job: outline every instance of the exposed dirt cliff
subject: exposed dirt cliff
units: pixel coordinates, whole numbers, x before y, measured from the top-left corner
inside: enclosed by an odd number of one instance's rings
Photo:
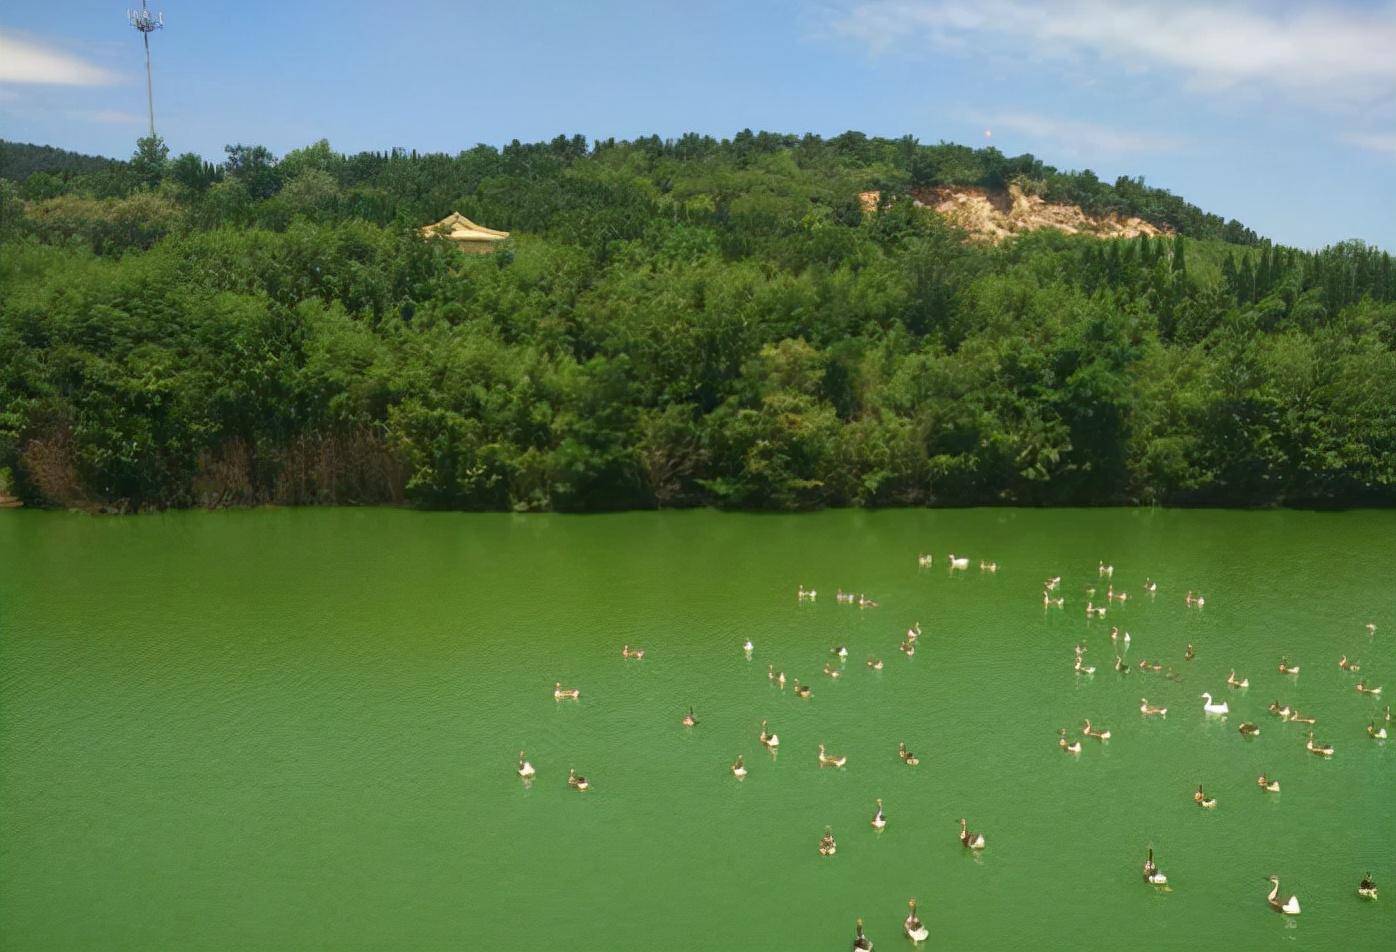
[[[931,208],[949,219],[969,233],[972,239],[997,242],[1013,235],[1045,228],[1052,228],[1071,234],[1087,234],[1105,238],[1126,238],[1146,234],[1152,236],[1169,233],[1168,229],[1159,227],[1136,217],[1123,217],[1116,215],[1089,215],[1076,205],[1046,202],[1041,197],[1025,193],[1015,185],[996,193],[973,187],[943,187],[913,190],[913,198],[917,205]],[[860,197],[866,210],[875,208],[880,197],[878,191],[863,192]]]

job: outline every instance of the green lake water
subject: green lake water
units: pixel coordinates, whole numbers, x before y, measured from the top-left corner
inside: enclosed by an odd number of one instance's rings
[[[879,949],[909,948],[899,926],[914,895],[937,949],[1391,949],[1396,946],[1396,744],[1371,741],[1364,728],[1396,691],[1396,513],[1018,510],[842,512],[787,516],[676,512],[575,517],[309,509],[101,518],[26,511],[0,512],[0,947],[7,949],[530,949],[549,950],[848,949],[858,915]],[[1102,558],[1131,599],[1088,623],[1083,607]],[[1266,713],[1276,698],[1317,717],[1317,738],[1337,748],[1329,761],[1306,752],[1303,729]],[[1111,624],[1131,631],[1128,657],[1172,664],[1181,678],[1112,669]],[[1057,749],[1057,730],[1090,718],[1114,735],[1073,757]],[[1297,920],[1274,914],[1264,902],[1271,872],[1304,906]],[[809,701],[768,683],[767,663],[814,686]],[[1174,888],[1162,893],[1140,881],[1149,844]],[[961,815],[989,841],[978,857],[958,845]],[[1061,574],[1065,609],[1043,608],[1042,579]],[[1369,870],[1384,892],[1376,904],[1357,899],[1354,887]],[[918,620],[924,632],[912,659],[897,651],[904,630]],[[876,598],[876,609],[836,604],[837,586]],[[850,651],[840,680],[820,673],[838,643]],[[756,741],[763,717],[782,738],[775,760]],[[1203,690],[1232,704],[1225,720],[1203,716]],[[849,758],[845,769],[819,769],[818,743]],[[514,774],[521,747],[539,771],[530,787]],[[555,680],[582,689],[579,703],[552,699]],[[826,824],[839,838],[836,857],[816,854]],[[1381,702],[1353,690],[1359,676],[1387,689]],[[1170,709],[1166,720],[1140,716],[1140,696]],[[880,835],[868,825],[878,796],[890,821]],[[1191,798],[1199,781],[1220,804],[1205,812]],[[569,766],[593,782],[585,795],[565,785]],[[970,571],[949,573],[946,553],[968,554]],[[1279,796],[1256,788],[1262,770],[1282,782]],[[896,757],[901,739],[922,758],[912,769]],[[1077,641],[1096,675],[1072,672]],[[751,773],[738,783],[727,767],[741,753]],[[624,642],[646,649],[642,663],[620,658]],[[1281,654],[1302,667],[1297,678],[1276,672]],[[1225,686],[1230,668],[1251,681],[1245,692]],[[1183,604],[1189,588],[1207,597],[1202,611]],[[796,602],[798,584],[818,589],[815,603]],[[1363,666],[1358,676],[1337,667],[1344,652]],[[1260,724],[1259,738],[1239,736],[1242,719]],[[691,704],[699,725],[679,724]]]

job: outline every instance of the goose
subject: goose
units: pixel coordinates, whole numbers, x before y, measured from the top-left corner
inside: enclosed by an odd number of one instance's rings
[[[1098,564],[1098,576],[1109,579],[1113,577],[1113,573],[1114,569],[1113,565],[1107,565],[1103,561]]]
[[[1369,873],[1363,876],[1356,893],[1361,897],[1367,899],[1374,900],[1378,898],[1377,888]]]
[[[872,952],[873,948],[873,943],[866,936],[863,929],[863,920],[859,917],[856,921],[856,934],[852,946],[853,952]]]
[[[1066,728],[1059,728],[1059,747],[1064,753],[1073,754],[1078,754],[1082,751],[1082,746],[1079,741],[1075,742],[1068,742]]]
[[[682,725],[687,728],[695,727],[697,722],[691,705],[682,719]]]
[[[833,756],[826,753],[825,745],[821,743],[819,747],[818,762],[820,767],[832,767],[841,768],[845,766],[847,761],[846,756]]]
[[[906,654],[909,658],[915,655],[915,646],[912,642],[903,641],[899,646],[899,650]]]
[[[1289,721],[1293,723],[1299,723],[1308,725],[1312,725],[1316,723],[1316,719],[1312,717],[1303,714],[1296,709],[1290,714]]]
[[[1116,670],[1122,674],[1129,674],[1132,669],[1129,665],[1125,663],[1121,657],[1117,655],[1115,658],[1114,666]]]
[[[763,720],[761,723],[761,731],[759,737],[759,742],[764,746],[772,750],[778,747],[780,743],[778,735],[774,733],[768,733],[767,728],[767,721]]]
[[[579,699],[580,695],[579,689],[564,689],[559,682],[555,682],[554,695],[555,700],[560,701],[566,699]]]
[[[589,788],[589,781],[583,776],[576,774],[575,770],[569,768],[568,785],[580,792],[586,792]]]
[[[992,574],[997,572],[998,568],[997,562],[993,561],[985,561],[981,560],[979,564],[980,571]]]
[[[1268,777],[1264,772],[1257,780],[1257,784],[1264,792],[1276,793],[1280,793],[1280,785],[1278,781]]]
[[[1195,650],[1193,644],[1189,642],[1186,646],[1184,657],[1184,661],[1192,661],[1195,657]]]
[[[854,602],[857,597],[852,593],[846,593],[840,587],[836,592],[836,602],[843,604],[850,604]]]
[[[1164,666],[1160,663],[1152,663],[1145,659],[1141,659],[1138,664],[1138,668],[1141,670],[1150,670],[1156,672],[1161,671]]]
[[[1294,713],[1293,709],[1288,705],[1281,706],[1277,700],[1269,706],[1269,711],[1283,720],[1288,720]]]
[[[947,556],[951,570],[962,570],[967,569],[969,562],[968,557],[957,557],[952,553]]]
[[[1372,623],[1367,623],[1365,627],[1368,632],[1369,637],[1373,635],[1377,627]]]
[[[1300,673],[1300,666],[1289,666],[1287,657],[1282,657],[1281,661],[1278,667],[1279,673],[1287,675],[1296,675]]]
[[[1213,715],[1225,715],[1229,713],[1229,707],[1228,703],[1224,701],[1218,703],[1214,702],[1212,696],[1208,693],[1204,692],[1201,696],[1204,700],[1204,712]]]
[[[1249,687],[1249,683],[1247,678],[1237,679],[1234,669],[1229,674],[1226,683],[1231,687],[1244,689]]]
[[[901,760],[909,766],[917,766],[919,763],[919,758],[908,750],[904,742],[899,742],[899,756]]]
[[[1201,807],[1205,809],[1214,809],[1217,803],[1216,799],[1208,797],[1204,794],[1203,788],[1200,783],[1194,795],[1195,802]]]
[[[1282,903],[1278,898],[1279,888],[1279,879],[1273,875],[1266,878],[1273,886],[1267,897],[1267,901],[1271,908],[1285,915],[1299,915],[1301,911],[1299,902],[1296,896],[1292,895]]]
[[[906,631],[906,640],[913,643],[921,636],[922,632],[918,621]]]
[[[886,821],[881,798],[876,800],[876,811],[870,822],[871,826],[878,831],[885,829]]]
[[[848,652],[846,646],[842,645],[838,645],[830,651],[842,660],[847,658]]]
[[[1141,703],[1140,710],[1142,715],[1149,716],[1166,716],[1167,712],[1167,707],[1158,707],[1150,705],[1146,699],[1141,698]]]
[[[1387,705],[1384,712],[1384,720],[1389,723],[1392,719],[1391,706]]]
[[[1064,597],[1058,597],[1054,598],[1050,596],[1048,592],[1044,591],[1043,596],[1043,603],[1044,607],[1064,607]]]
[[[1202,608],[1205,604],[1205,598],[1200,595],[1196,595],[1193,591],[1189,590],[1186,595],[1185,600],[1185,604],[1189,607]]]
[[[1102,730],[1093,728],[1090,720],[1086,719],[1083,723],[1082,731],[1085,736],[1093,737],[1102,742],[1110,739],[1111,733],[1108,729]]]
[[[1261,731],[1257,724],[1246,722],[1242,722],[1238,729],[1241,734],[1246,737],[1258,736]]]
[[[1084,675],[1093,675],[1096,670],[1094,666],[1085,665],[1081,657],[1077,656],[1074,665],[1074,669],[1077,674]]]
[[[959,836],[961,844],[967,849],[976,850],[981,850],[985,848],[985,839],[983,835],[979,833],[967,830],[967,822],[965,818],[960,818],[960,832]]]
[[[860,595],[858,599],[858,606],[861,608],[873,608],[878,607],[878,602],[863,595]]]
[[[1129,645],[1131,641],[1131,636],[1127,631],[1122,633],[1118,627],[1112,627],[1110,636],[1112,641],[1123,641],[1124,645]]]
[[[918,566],[924,568],[933,566],[933,556],[930,554],[920,554],[918,557]]]
[[[869,669],[880,671],[883,669],[883,662],[880,658],[868,657],[866,664]]]
[[[1167,878],[1158,868],[1154,862],[1153,857],[1153,849],[1149,848],[1146,860],[1143,866],[1143,877],[1146,882],[1152,885],[1161,886],[1167,884]]]
[[[519,753],[519,758],[517,770],[518,775],[524,780],[528,780],[534,777],[536,773],[535,769],[525,757],[525,752],[521,750]]]
[[[1376,727],[1374,722],[1369,722],[1367,728],[1367,732],[1372,739],[1379,740],[1386,740],[1388,736],[1387,730],[1384,726],[1380,728]]]
[[[745,655],[750,658],[754,651],[754,646],[751,640],[748,639],[743,642],[742,648]]]
[[[643,660],[645,653],[644,649],[640,648],[632,649],[627,643],[622,650],[622,658],[630,660]]]
[[[1086,608],[1086,618],[1104,618],[1106,614],[1106,607],[1095,607],[1092,602],[1088,601]]]
[[[831,856],[836,854],[836,843],[830,827],[826,827],[826,830],[820,841],[818,849],[821,856]]]
[[[797,591],[797,600],[806,601],[804,600],[812,601],[817,598],[817,591],[813,589],[805,589],[801,584]]]
[[[1366,684],[1365,679],[1355,684],[1355,690],[1359,693],[1374,696],[1380,696],[1382,692],[1382,687],[1369,688]]]
[[[1061,575],[1047,579],[1044,584],[1045,586],[1045,591],[1050,592],[1056,590],[1060,584],[1062,579]]]
[[[744,759],[740,754],[730,768],[731,772],[736,779],[743,780],[747,774],[747,769],[744,764]]]
[[[793,688],[794,694],[801,699],[809,699],[812,694],[811,688],[807,685],[803,685],[795,678]]]
[[[1150,579],[1146,578],[1144,585],[1144,590],[1151,594],[1155,594],[1157,590],[1157,584]]]
[[[1306,749],[1317,756],[1330,757],[1333,753],[1334,749],[1331,745],[1317,744],[1314,741],[1314,732],[1310,731],[1307,736]]]
[[[1123,604],[1128,600],[1129,596],[1127,592],[1115,592],[1112,587],[1107,590],[1107,600],[1119,602]]]
[[[910,911],[904,922],[904,932],[915,944],[925,941],[930,934],[916,913],[916,900],[912,898],[909,902]]]
[[[841,677],[842,671],[836,668],[833,668],[830,663],[826,663],[823,669],[823,673],[830,678],[835,679]]]
[[[1341,657],[1338,663],[1339,669],[1347,670],[1354,673],[1360,671],[1360,667],[1358,664],[1350,662],[1345,654],[1341,656]]]

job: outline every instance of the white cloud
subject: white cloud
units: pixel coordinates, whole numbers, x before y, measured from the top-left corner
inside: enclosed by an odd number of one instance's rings
[[[1086,121],[1069,120],[1024,113],[1009,113],[989,116],[984,123],[995,132],[1006,131],[1016,133],[1036,143],[1047,145],[1059,152],[1085,155],[1094,157],[1129,153],[1174,151],[1185,145],[1185,140],[1180,137],[1163,134],[1120,129]]]
[[[1396,133],[1378,134],[1350,134],[1343,136],[1344,141],[1362,148],[1387,153],[1396,157]]]
[[[1396,0],[1384,0],[1376,4],[1300,4],[1238,0],[1222,3],[1181,0],[1166,4],[1147,0],[861,0],[845,12],[836,25],[843,33],[862,39],[874,52],[915,41],[965,53],[1023,55],[1040,59],[1094,57],[1128,71],[1153,70],[1179,75],[1194,87],[1279,89],[1354,103],[1378,101],[1396,95]]]
[[[29,39],[15,36],[11,30],[0,33],[0,82],[31,84],[90,86],[111,85],[119,80],[115,73],[74,56]]]

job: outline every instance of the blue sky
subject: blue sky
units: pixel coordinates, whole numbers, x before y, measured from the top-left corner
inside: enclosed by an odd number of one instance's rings
[[[218,157],[227,142],[260,142],[280,153],[324,137],[341,150],[408,148],[444,151],[579,132],[593,138],[698,132],[727,137],[744,127],[832,135],[851,128],[872,134],[995,145],[1010,155],[1029,150],[1057,167],[1136,175],[1286,243],[1310,248],[1354,236],[1396,250],[1396,0],[1315,3],[1171,0],[829,0],[825,2],[479,2],[196,2],[161,2],[168,28],[152,36],[157,127],[173,149]],[[125,156],[146,124],[140,36],[124,21],[125,3],[57,1],[7,4],[0,9],[0,137]]]

